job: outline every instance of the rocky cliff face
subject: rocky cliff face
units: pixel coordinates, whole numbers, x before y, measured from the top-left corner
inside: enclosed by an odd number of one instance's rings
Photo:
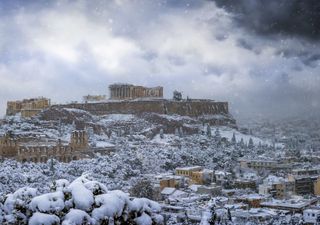
[[[97,103],[81,103],[62,105],[56,105],[51,108],[70,108],[84,110],[89,112],[94,115],[119,114],[133,114],[138,115],[146,113],[154,113],[161,114],[186,116],[195,117],[206,115],[219,115],[217,114],[229,115],[228,102],[217,102],[210,100],[191,100],[177,101],[161,99],[156,100],[151,100],[117,101],[113,101]]]
[[[183,116],[175,114],[170,115],[161,113],[147,112],[136,114],[129,114],[113,113],[101,115],[95,115],[88,111],[80,109],[70,108],[64,108],[60,107],[52,107],[49,109],[42,112],[39,116],[39,120],[50,121],[58,121],[65,124],[74,124],[75,128],[80,129],[91,127],[94,133],[108,133],[109,130],[116,132],[122,133],[122,135],[127,135],[131,132],[153,136],[160,133],[160,129],[165,133],[175,133],[177,129],[182,130],[184,134],[193,134],[197,133],[202,129],[204,125],[217,126],[227,126],[233,128],[237,127],[235,119],[229,114],[221,114],[194,116]]]

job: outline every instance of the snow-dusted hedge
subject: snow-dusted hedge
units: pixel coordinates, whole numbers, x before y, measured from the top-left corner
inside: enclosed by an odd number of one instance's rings
[[[108,191],[105,185],[98,182],[89,180],[87,175],[83,175],[70,183],[66,180],[57,180],[51,186],[52,192],[39,195],[37,189],[31,188],[22,188],[0,200],[0,224],[56,225],[57,224],[70,225],[93,224],[126,224],[149,225],[163,224],[163,219],[160,213],[161,209],[159,204],[148,199],[142,198],[131,199],[128,194],[118,190],[112,191]]]

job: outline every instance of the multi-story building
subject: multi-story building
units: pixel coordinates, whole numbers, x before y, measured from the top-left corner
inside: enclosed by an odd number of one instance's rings
[[[160,186],[160,190],[162,191],[163,189],[167,187],[171,188],[175,188],[177,189],[183,186],[184,184],[184,180],[182,176],[175,176],[171,175],[173,176],[168,176],[161,178],[159,182]]]
[[[292,163],[287,161],[282,160],[262,159],[239,159],[238,161],[240,165],[241,168],[251,168],[257,170],[261,170],[280,171],[278,170],[290,171],[292,168]]]
[[[203,169],[202,171],[198,171],[192,172],[191,177],[190,183],[193,184],[203,185],[207,185],[213,182],[214,180],[214,174],[213,170]]]
[[[259,184],[259,194],[270,195],[274,198],[279,199],[283,199],[289,197],[294,191],[294,182],[290,181],[287,179],[280,177],[270,176],[266,178],[260,186]]]
[[[320,196],[320,177],[318,177],[316,181],[314,183],[314,195],[319,196]]]
[[[293,172],[294,173],[288,175],[288,180],[293,182],[294,184],[294,190],[295,194],[302,195],[319,195],[320,193],[320,175],[318,175],[315,171],[317,170],[309,170],[310,174],[308,174],[305,170],[303,173],[297,172],[299,171]]]
[[[288,211],[292,213],[302,213],[303,211],[304,210],[317,204],[319,200],[317,197],[312,197],[314,198],[293,199],[283,200],[277,200],[273,199],[268,201],[261,202],[260,206],[264,208],[269,208]]]
[[[215,171],[215,182],[218,184],[223,184],[225,182],[229,182],[232,178],[232,174],[228,172],[224,171]]]
[[[305,209],[303,212],[303,220],[305,223],[306,224],[320,224],[320,208],[316,207],[312,207],[312,208]]]
[[[297,176],[315,176],[320,175],[320,167],[312,167],[314,168],[309,168],[297,169],[293,169],[291,173],[292,175]]]
[[[192,173],[194,172],[198,172],[203,170],[204,169],[200,166],[191,166],[189,167],[180,167],[176,168],[175,173],[175,174],[180,176],[191,177]]]
[[[261,195],[257,194],[248,194],[250,195],[246,195],[240,196],[235,198],[235,202],[239,202],[247,204],[250,208],[259,208],[262,201],[265,200],[265,197]]]
[[[257,181],[255,180],[240,179],[236,179],[235,181],[234,179],[234,187],[238,189],[249,189],[256,190],[257,186]]]
[[[189,179],[189,183],[192,184],[198,184],[200,185],[209,184],[214,181],[214,173],[212,170],[204,169],[200,166],[193,166],[191,167],[184,167],[176,168],[176,175],[181,176],[188,177]]]

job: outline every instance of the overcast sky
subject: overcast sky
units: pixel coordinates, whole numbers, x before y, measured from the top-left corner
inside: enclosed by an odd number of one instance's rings
[[[185,97],[198,98],[209,98],[219,101],[229,101],[232,113],[236,118],[245,115],[277,115],[320,114],[320,44],[320,2],[316,0],[305,1],[289,0],[218,0],[214,1],[188,0],[76,0],[49,1],[43,0],[33,1],[1,0],[0,5],[0,115],[4,114],[7,100],[12,100],[40,96],[50,97],[53,102],[61,103],[81,99],[84,94],[108,94],[108,85],[115,82],[122,82],[150,86],[164,86],[165,96],[171,99],[173,89],[181,90]]]

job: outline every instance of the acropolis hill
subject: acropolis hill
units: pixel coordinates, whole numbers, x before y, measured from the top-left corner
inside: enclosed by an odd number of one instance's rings
[[[173,99],[163,99],[163,87],[159,87],[149,88],[141,86],[136,86],[128,84],[114,84],[109,86],[110,95],[110,99],[105,101],[87,101],[84,103],[77,103],[58,105],[51,106],[54,108],[58,107],[79,109],[87,111],[95,115],[116,114],[134,114],[139,115],[145,113],[151,113],[186,116],[194,117],[206,115],[216,115],[220,114],[225,115],[229,115],[228,102],[218,102],[207,99],[182,99],[182,98],[177,91],[178,96]]]
[[[170,115],[188,116],[193,117],[218,115],[229,116],[228,102],[218,102],[208,99],[182,99],[182,93],[175,91],[173,99],[163,99],[163,87],[158,86],[152,88],[127,84],[113,84],[109,86],[109,99],[106,99],[106,95],[92,95],[84,96],[84,101],[81,103],[75,103],[54,105],[50,105],[50,100],[44,98],[32,99],[20,101],[12,101],[8,102],[7,111],[7,115],[12,115],[21,112],[22,117],[30,117],[36,115],[40,112],[52,109],[70,108],[84,110],[94,115],[119,114],[129,114],[140,115],[146,113],[152,113]],[[50,113],[46,113],[47,117],[51,118]],[[26,112],[33,112],[31,113],[24,113]],[[56,117],[54,114],[52,117]]]
[[[13,158],[23,162],[45,162],[51,157],[64,162],[91,157],[94,153],[105,154],[114,151],[116,145],[96,145],[94,140],[98,136],[104,140],[105,137],[129,135],[134,131],[149,138],[155,137],[161,131],[167,134],[174,134],[178,129],[181,134],[196,134],[200,132],[204,125],[221,125],[236,128],[236,122],[229,113],[228,102],[217,102],[207,99],[183,99],[181,92],[175,91],[172,99],[163,99],[163,87],[157,87],[151,88],[126,84],[114,84],[109,86],[109,99],[104,95],[85,95],[82,103],[58,104],[51,105],[51,100],[43,97],[38,98],[26,99],[19,101],[11,101],[7,103],[7,117],[1,122],[5,129],[0,134],[0,157]],[[14,128],[12,127],[13,121],[17,121]],[[107,120],[108,117],[116,119]],[[124,118],[132,118],[128,120]]]

